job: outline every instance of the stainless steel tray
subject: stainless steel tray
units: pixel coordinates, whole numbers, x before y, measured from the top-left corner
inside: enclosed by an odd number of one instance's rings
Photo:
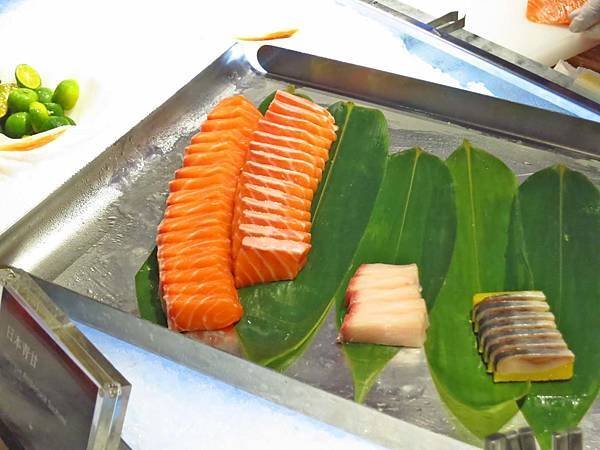
[[[561,162],[600,183],[600,124],[417,80],[268,46],[260,48],[258,55],[246,55],[239,46],[234,46],[52,195],[47,200],[0,237],[0,263],[15,266],[128,313],[137,314],[133,277],[154,246],[156,226],[161,219],[168,180],[181,162],[183,149],[206,112],[221,98],[239,91],[255,102],[290,81],[305,88],[315,100],[326,105],[342,98],[374,104],[385,112],[390,126],[392,152],[418,145],[444,158],[451,153],[464,138],[500,157],[523,179],[539,169]],[[63,306],[74,318],[243,388],[384,444],[396,448],[469,448],[459,441],[482,445],[466,432],[444,408],[432,383],[422,351],[405,349],[388,365],[371,392],[364,407],[351,402],[351,379],[335,341],[335,328],[331,315],[308,350],[283,376],[95,302],[78,302],[66,294]],[[590,449],[600,448],[600,405],[599,401],[581,423]],[[267,72],[250,62],[256,58]],[[523,424],[518,416],[513,425]]]

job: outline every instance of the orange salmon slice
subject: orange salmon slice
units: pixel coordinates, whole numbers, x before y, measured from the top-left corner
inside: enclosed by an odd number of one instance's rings
[[[231,261],[228,255],[211,253],[213,254],[200,254],[181,256],[177,256],[169,258],[164,258],[159,261],[159,267],[161,272],[174,271],[179,271],[189,269],[207,267],[227,267],[230,265]]]
[[[307,243],[285,240],[281,240],[268,237],[245,237],[242,241],[241,246],[234,264],[235,283],[238,288],[260,283],[265,283],[280,280],[293,280],[306,262],[306,258],[311,246]]]
[[[191,241],[183,243],[172,243],[158,248],[158,259],[164,259],[176,256],[182,256],[194,254],[199,254],[199,252],[212,252],[214,253],[223,251],[229,253],[231,244],[229,239],[216,238],[211,241],[206,241],[204,238],[197,241]]]
[[[243,237],[248,236],[261,236],[284,240],[298,241],[299,242],[310,243],[311,239],[310,233],[291,229],[284,229],[272,226],[268,226],[249,224],[241,224],[239,228],[240,233]]]
[[[203,292],[213,292],[217,290],[224,291],[235,289],[230,276],[228,276],[226,271],[221,271],[219,268],[217,272],[203,281],[172,283],[161,287],[163,296],[167,295],[173,298],[178,295],[185,294],[195,294]]]
[[[239,168],[233,165],[219,164],[220,165],[198,166],[188,166],[178,169],[175,173],[175,178],[178,179],[190,179],[188,178],[200,179],[222,174],[231,177],[231,183],[235,181],[235,177],[239,174]]]
[[[280,124],[262,119],[258,123],[258,130],[268,133],[277,135],[290,137],[303,140],[309,143],[323,148],[328,150],[331,144],[330,140],[323,137],[312,134],[303,129]],[[252,138],[256,141],[256,135]]]
[[[252,236],[257,237],[270,237],[275,239],[297,241],[299,242],[310,243],[311,239],[310,233],[289,229],[284,229],[271,226],[256,225],[250,224],[241,224],[236,234],[232,239],[232,253],[234,258],[236,258],[239,251],[239,247],[244,237]]]
[[[314,192],[318,186],[318,182],[317,178],[308,175],[304,173],[281,168],[271,165],[258,163],[248,160],[243,168],[243,172],[275,178],[297,184],[297,185],[302,186]]]
[[[178,217],[203,213],[207,214],[216,211],[225,211],[230,210],[233,205],[232,200],[223,195],[219,195],[218,197],[199,202],[192,202],[176,204],[167,207],[164,214],[164,218]]]
[[[194,202],[198,203],[223,198],[228,199],[232,199],[235,192],[235,186],[232,185],[228,186],[220,186],[216,185],[206,186],[203,185],[196,189],[184,190],[180,190],[169,194],[166,202],[168,206],[179,204]]]
[[[292,171],[304,173],[310,177],[320,180],[322,173],[322,171],[315,166],[305,161],[298,160],[258,150],[250,150],[248,154],[248,160],[254,162],[262,164],[269,165]]]
[[[189,296],[184,299],[172,302],[166,301],[167,305],[167,317],[170,328],[179,331],[194,331],[213,330],[225,328],[239,321],[243,313],[242,307],[236,294],[211,294],[209,295],[199,294]]]
[[[214,226],[227,226],[231,221],[233,211],[217,211],[219,212],[214,212],[209,215],[204,213],[181,217],[165,218],[160,224],[158,228],[158,233],[160,234],[178,230],[188,229],[189,228]]]
[[[295,230],[303,232],[310,232],[311,222],[297,220],[292,218],[276,215],[277,214],[259,212],[250,210],[243,210],[240,216],[240,224],[248,224],[268,226],[272,226],[278,228]]]
[[[224,130],[219,130],[207,132],[208,131],[200,131],[193,136],[191,140],[192,144],[213,143],[223,143],[228,142],[243,145],[248,142],[248,136],[240,131],[235,129],[228,129]]]
[[[331,129],[334,129],[335,125],[332,116],[321,113],[317,113],[313,111],[286,103],[276,99],[274,99],[269,107],[269,111],[284,115],[307,120],[319,126]]]
[[[331,127],[327,128],[317,125],[306,119],[283,115],[270,110],[266,112],[264,120],[279,124],[304,130],[311,134],[319,136],[327,140],[329,147],[336,138],[335,130]]]
[[[313,145],[301,139],[288,136],[283,136],[258,130],[253,135],[253,141],[261,142],[291,148],[297,150],[303,151],[317,158],[321,158],[323,161],[323,166],[329,157],[329,151],[325,148]]]
[[[307,152],[287,147],[265,143],[258,141],[251,141],[249,147],[249,151],[255,150],[270,153],[275,155],[305,162],[321,170],[324,168],[325,162],[322,158],[314,156]]]
[[[184,156],[183,165],[185,167],[189,166],[222,164],[221,163],[233,165],[240,169],[246,159],[241,154],[236,151],[224,150],[215,151],[215,152],[205,153],[188,154]]]
[[[231,179],[231,171],[222,170],[216,173],[200,178],[183,178],[175,179],[169,182],[169,189],[171,192],[175,192],[183,190],[197,190],[205,188],[212,185],[220,186],[223,189],[233,189],[235,192],[235,179]]]
[[[219,109],[225,107],[239,106],[252,109],[258,111],[258,110],[247,98],[242,95],[235,95],[226,98],[220,101],[213,109],[214,110]]]
[[[205,239],[201,239],[194,241],[190,241],[183,243],[172,243],[158,247],[158,260],[160,261],[175,257],[185,257],[201,255],[203,254],[230,255],[230,248],[231,244],[230,239],[216,238],[209,241]]]
[[[310,211],[305,211],[297,209],[272,201],[262,201],[247,197],[242,197],[239,201],[243,209],[252,210],[276,214],[287,217],[290,217],[298,220],[309,221],[311,220],[311,215]]]
[[[225,229],[220,222],[216,225],[212,226],[205,226],[189,228],[166,232],[157,234],[157,244],[162,245],[171,243],[184,242],[203,239],[211,240],[217,238],[229,239],[229,231],[226,227]]]
[[[314,193],[311,189],[306,188],[293,182],[263,175],[258,175],[251,172],[242,172],[240,179],[240,183],[243,183],[266,187],[279,190],[287,194],[291,195],[311,201],[313,197]]]
[[[202,267],[200,268],[195,268],[182,270],[161,272],[161,282],[163,286],[167,286],[171,284],[180,283],[186,283],[207,281],[213,278],[219,278],[224,277],[224,272],[220,268],[214,267]]]
[[[200,130],[209,132],[210,131],[225,130],[234,129],[238,130],[243,134],[247,136],[251,135],[254,130],[255,125],[253,121],[242,117],[235,117],[237,118],[207,120],[201,125]]]
[[[333,118],[327,109],[311,101],[298,96],[297,96],[281,90],[276,91],[275,100],[280,101],[286,104],[308,110],[308,111],[328,117],[332,124],[335,122]]]
[[[207,117],[209,120],[222,119],[227,119],[231,118],[242,117],[250,121],[254,120],[255,121],[259,120],[263,116],[261,116],[260,112],[255,109],[238,105],[236,106],[231,106],[227,105],[215,109],[210,113],[209,113]]]
[[[185,147],[185,155],[187,156],[195,154],[202,154],[220,152],[224,151],[238,154],[239,155],[245,155],[247,149],[247,145],[232,141],[224,140],[226,141],[193,143]]]
[[[290,195],[276,189],[249,184],[244,184],[240,190],[240,196],[246,196],[257,200],[277,202],[290,207],[306,211],[310,211],[311,204],[310,200]]]

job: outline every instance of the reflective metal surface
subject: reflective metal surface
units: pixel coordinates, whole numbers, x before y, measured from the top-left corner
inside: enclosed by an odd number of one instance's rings
[[[138,320],[134,316],[91,300],[79,294],[52,283],[38,280],[43,289],[54,298],[58,299],[57,303],[76,321],[90,325],[160,355],[164,355],[176,362],[197,370],[243,389],[311,416],[389,447],[407,450],[429,450],[434,449],[457,450],[470,450],[474,447],[395,418],[325,391],[313,387],[271,370],[262,367],[197,342],[146,321]]]
[[[156,227],[162,216],[168,181],[181,162],[183,150],[204,114],[221,98],[239,91],[256,103],[286,82],[267,77],[249,63],[239,47],[235,46],[145,119],[0,238],[0,262],[16,266],[124,311],[137,314],[133,277],[154,245]],[[198,369],[354,432],[366,435],[386,445],[402,448],[418,448],[410,433],[427,430],[481,446],[482,442],[467,433],[442,404],[431,381],[422,350],[402,349],[381,375],[367,399],[367,409],[341,399],[351,398],[352,392],[350,376],[338,347],[334,344],[336,332],[331,315],[318,333],[307,352],[287,371],[284,378],[181,336],[122,315],[110,314],[87,301],[80,305],[79,315],[88,315],[87,322]],[[523,118],[523,106],[432,84],[364,69],[367,77],[392,77],[394,82],[405,83],[422,93],[423,103],[409,92],[376,90],[377,85],[368,85],[372,92],[358,92],[352,97],[384,102],[387,106],[376,105],[386,113],[390,128],[392,152],[418,146],[445,158],[466,138],[499,157],[516,172],[521,180],[541,168],[560,163],[582,172],[596,183],[600,183],[600,162],[588,133],[599,137],[597,124],[543,111],[527,109],[530,134],[514,116]],[[325,86],[319,69],[336,63],[318,58],[308,58],[290,53],[278,53],[279,63],[262,58],[265,65],[285,76],[286,66],[299,70],[294,78],[297,85]],[[600,406],[599,402],[581,423],[588,449],[600,448]],[[326,104],[352,96],[343,86],[327,87],[337,95],[314,89],[304,89],[319,103]],[[490,105],[502,112],[493,123],[477,123],[478,116],[489,118]],[[408,435],[388,432],[390,427],[406,427],[403,421],[416,425]],[[244,363],[244,372],[232,374],[223,369],[229,362]],[[577,138],[565,139],[556,132],[557,128],[575,130]],[[400,109],[390,107],[406,97],[412,100]],[[508,428],[526,425],[521,417],[517,417]],[[429,113],[428,108],[435,107],[433,94],[442,105]],[[450,443],[427,448],[453,448]],[[337,73],[344,73],[348,65],[339,65]],[[473,122],[463,120],[467,113]]]
[[[572,83],[569,78],[547,67],[471,33],[465,30],[456,30],[452,34],[433,28],[428,22],[431,18],[397,0],[337,0],[342,4],[346,5],[386,26],[401,38],[410,52],[461,81],[471,80],[484,83],[497,97],[541,108],[599,121],[600,105],[592,100],[582,96],[569,88]]]
[[[0,409],[0,423],[7,429],[5,434],[10,446],[21,448],[45,450],[71,448],[84,448],[88,450],[117,450],[120,446],[120,438],[131,387],[129,383],[77,328],[69,318],[29,275],[19,269],[0,269],[0,338],[4,341],[0,347],[0,388],[3,400]]]

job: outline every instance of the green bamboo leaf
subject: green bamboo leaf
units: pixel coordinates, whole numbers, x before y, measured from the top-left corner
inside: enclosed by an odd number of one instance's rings
[[[163,311],[159,291],[159,279],[157,255],[157,249],[155,248],[137,273],[135,277],[136,295],[140,317],[144,319],[163,326],[167,326],[167,322],[166,317]]]
[[[600,253],[597,248],[600,234],[600,192],[585,176],[561,166],[556,166],[538,172],[527,179],[519,189],[513,210],[507,266],[507,286],[512,289],[539,289],[545,292],[558,326],[570,348],[576,356],[573,380],[560,382],[534,383],[522,407],[523,414],[534,429],[543,448],[551,449],[551,433],[576,426],[594,401],[600,388],[600,353],[597,348],[600,341]]]
[[[337,319],[339,327],[345,313],[344,297],[347,283],[360,264],[380,262],[395,264],[418,263],[423,294],[431,308],[445,277],[452,253],[456,224],[456,219],[451,176],[448,169],[440,159],[419,149],[412,149],[389,156],[380,190],[367,228],[343,282],[336,293]],[[351,369],[354,385],[355,399],[360,402],[364,400],[377,376],[391,358],[395,356],[399,349],[394,347],[364,344],[344,344],[343,349]]]
[[[479,292],[504,290],[505,274],[505,256],[511,207],[517,187],[516,177],[501,161],[482,150],[474,148],[466,141],[446,161],[454,181],[457,216],[456,242],[447,277],[441,289],[432,311],[426,346],[428,360],[434,381],[447,405],[465,426],[476,435],[482,437],[498,430],[517,410],[515,402],[526,394],[529,388],[529,383],[509,383],[495,384],[487,373],[476,347],[476,340],[469,320],[472,307],[472,295]]]
[[[359,241],[363,234],[381,182],[388,148],[388,131],[386,119],[380,111],[347,103],[338,103],[329,108],[339,128],[338,139],[331,152],[330,160],[319,189],[313,201],[312,249],[305,267],[294,281],[257,285],[240,290],[240,297],[245,311],[244,316],[236,328],[246,355],[250,360],[280,368],[287,366],[300,355],[300,350],[314,334],[325,318],[332,304],[333,297],[348,268]]]

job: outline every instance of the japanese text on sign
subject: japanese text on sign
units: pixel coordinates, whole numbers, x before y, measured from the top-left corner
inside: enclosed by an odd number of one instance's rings
[[[37,353],[31,349],[31,348],[15,331],[11,326],[8,326],[6,332],[6,336],[9,342],[13,344],[18,352],[28,363],[31,367],[35,369],[37,367],[38,357]]]

